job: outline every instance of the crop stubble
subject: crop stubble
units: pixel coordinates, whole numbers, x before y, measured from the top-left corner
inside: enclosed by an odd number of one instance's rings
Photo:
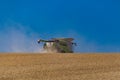
[[[103,53],[97,54],[59,54],[27,54],[21,53],[13,54],[1,53],[0,56],[0,80],[120,80],[120,54],[101,54]]]

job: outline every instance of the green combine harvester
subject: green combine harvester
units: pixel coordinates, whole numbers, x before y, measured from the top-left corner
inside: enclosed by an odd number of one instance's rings
[[[38,43],[43,42],[44,43],[43,48],[45,52],[49,52],[58,53],[73,53],[73,46],[74,44],[76,47],[76,43],[71,42],[75,39],[71,38],[54,38],[50,40],[41,40],[43,39],[38,40]]]

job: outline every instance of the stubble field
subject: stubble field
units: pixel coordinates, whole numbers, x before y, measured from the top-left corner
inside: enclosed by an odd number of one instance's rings
[[[120,54],[101,54],[103,53],[97,54],[59,54],[38,54],[32,54],[17,53],[11,54],[13,53],[6,54],[8,53],[1,53],[0,56],[0,80],[120,80]]]

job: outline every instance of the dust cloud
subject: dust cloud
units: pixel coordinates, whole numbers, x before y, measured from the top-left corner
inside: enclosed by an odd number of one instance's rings
[[[13,23],[11,24],[7,24],[0,26],[1,30],[0,28],[0,37],[1,35],[0,42],[0,52],[33,52],[31,53],[36,52],[42,52],[42,48],[41,47],[37,42],[38,37],[39,37],[37,33],[32,32],[30,28],[27,26],[22,25],[17,23]]]

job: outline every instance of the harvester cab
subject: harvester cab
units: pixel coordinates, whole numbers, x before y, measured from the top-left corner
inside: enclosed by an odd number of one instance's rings
[[[76,45],[76,43],[71,42],[75,39],[71,38],[53,38],[50,40],[41,40],[43,39],[38,40],[38,43],[43,42],[44,43],[43,48],[45,52],[49,52],[58,53],[73,53],[73,45],[77,46]]]

